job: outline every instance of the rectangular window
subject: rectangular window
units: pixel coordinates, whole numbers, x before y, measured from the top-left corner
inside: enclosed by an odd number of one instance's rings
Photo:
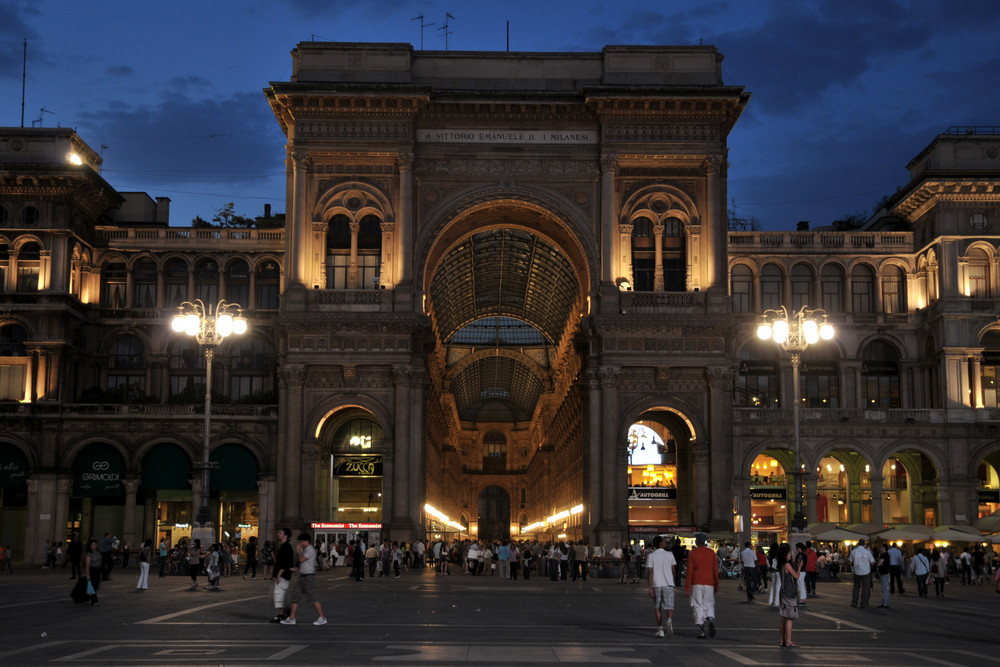
[[[762,280],[761,284],[762,298],[762,308],[766,310],[769,309],[779,309],[782,305],[782,282],[773,280]]]
[[[156,296],[156,285],[147,283],[136,284],[135,293],[135,300],[134,307],[139,308],[156,308],[155,300]]]
[[[852,283],[852,312],[857,313],[870,313],[874,312],[874,307],[871,281],[864,281],[854,280]]]
[[[25,385],[26,365],[2,365],[0,368],[0,400],[17,401],[22,401],[25,397]]]
[[[752,292],[752,282],[745,280],[739,280],[734,278],[731,287],[732,293],[733,311],[736,313],[746,313],[751,312]]]
[[[654,253],[641,252],[633,252],[633,279],[634,281],[633,290],[645,292],[652,291],[654,287],[655,265]]]
[[[374,254],[360,254],[358,257],[359,282],[358,289],[377,289],[379,286],[377,280],[378,280],[380,265],[380,255]]]
[[[822,285],[822,308],[829,313],[839,313],[843,312],[843,308],[841,282],[834,280],[823,280]]]
[[[887,313],[903,313],[907,311],[903,302],[903,293],[900,280],[894,276],[888,276],[882,279],[883,305],[883,310]]]
[[[333,254],[328,256],[327,263],[327,289],[346,289],[349,264],[350,257],[345,254]]]

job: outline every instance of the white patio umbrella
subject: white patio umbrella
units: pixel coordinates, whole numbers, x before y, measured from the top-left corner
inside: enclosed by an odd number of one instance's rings
[[[930,540],[933,532],[929,527],[912,524],[893,527],[876,533],[871,537],[889,541],[915,541]]]
[[[991,532],[995,532],[1000,531],[1000,509],[987,516],[981,518],[974,522],[974,527],[982,531]]]
[[[844,541],[855,541],[867,539],[867,535],[842,528],[838,526],[833,526],[821,532],[817,532],[813,534],[814,540],[827,541],[831,542],[835,541],[839,542]]]

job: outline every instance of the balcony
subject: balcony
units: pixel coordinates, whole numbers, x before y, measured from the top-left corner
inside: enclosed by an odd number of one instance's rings
[[[307,305],[310,311],[384,312],[394,312],[396,308],[395,297],[395,291],[382,289],[376,290],[352,289],[328,290],[314,290],[305,291]]]
[[[730,253],[734,255],[751,252],[835,255],[866,254],[893,254],[912,251],[913,239],[913,232],[843,232],[821,231],[799,232],[741,232],[728,233]]]
[[[257,251],[284,252],[284,229],[204,228],[158,227],[154,228],[140,227],[100,227],[96,230],[109,247],[126,250],[156,250],[188,248],[204,249],[209,244],[224,242],[226,251]]]
[[[911,409],[840,409],[800,408],[799,415],[801,423],[830,424],[892,424],[896,425],[913,424],[983,423],[1000,423],[1000,408]],[[749,425],[772,424],[792,424],[794,411],[790,408],[734,408],[734,423]]]

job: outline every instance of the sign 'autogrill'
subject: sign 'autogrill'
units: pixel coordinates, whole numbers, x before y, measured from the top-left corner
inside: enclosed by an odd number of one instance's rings
[[[469,129],[426,129],[417,131],[417,141],[423,143],[500,144],[544,144],[567,145],[596,144],[598,140],[597,132],[592,130],[529,130],[509,129],[505,130],[468,128]]]
[[[630,487],[630,491],[629,500],[669,500],[676,499],[677,495],[676,488],[650,487]]]
[[[786,488],[763,488],[751,488],[750,493],[750,500],[782,500],[786,499]]]

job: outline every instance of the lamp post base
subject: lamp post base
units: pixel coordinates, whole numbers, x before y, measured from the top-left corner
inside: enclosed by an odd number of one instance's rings
[[[216,531],[213,523],[211,521],[202,523],[195,523],[192,529],[192,542],[195,538],[199,540],[204,549],[216,541]]]

